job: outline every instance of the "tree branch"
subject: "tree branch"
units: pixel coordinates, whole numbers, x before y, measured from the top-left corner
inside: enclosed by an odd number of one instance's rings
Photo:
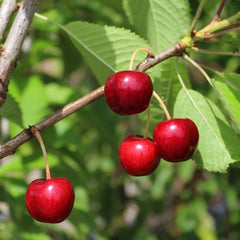
[[[14,11],[17,10],[17,4],[16,0],[3,0],[1,5],[0,12],[0,43],[1,43],[7,26],[10,18]]]
[[[166,50],[156,55],[147,57],[147,58],[134,69],[137,71],[143,71],[143,72],[161,62],[171,57],[176,56],[181,56],[185,49],[185,46],[181,43],[183,42],[177,42],[179,43],[175,43],[173,46]]]
[[[40,122],[34,125],[37,129],[41,132],[45,130],[71,114],[75,112],[104,95],[104,85],[81,98],[67,105],[53,114],[48,117]],[[142,63],[137,66],[137,71],[144,71],[152,67],[158,63],[169,58],[173,56],[181,56],[185,48],[180,42],[175,44],[164,52],[158,54],[153,57],[147,57]],[[29,140],[33,137],[33,135],[30,130],[30,128],[25,129],[15,137],[4,144],[0,146],[0,159],[9,155],[13,154],[16,150],[16,149]]]
[[[0,108],[4,103],[7,96],[8,87],[11,75],[14,70],[16,66],[17,59],[20,52],[21,48],[29,27],[31,23],[39,2],[41,0],[23,0],[16,17],[11,28],[6,40],[4,46],[0,55]]]
[[[212,34],[225,29],[230,29],[239,26],[240,22],[240,12],[239,10],[236,14],[228,18],[221,21],[214,21],[212,22],[204,28],[197,32],[194,38],[194,40],[199,41],[206,39],[208,36],[212,37],[211,33]]]
[[[233,52],[225,51],[219,51],[215,50],[203,49],[195,47],[194,47],[191,49],[197,52],[208,54],[215,54],[222,55],[231,56],[235,56],[239,57],[240,55],[240,53],[237,51],[231,51]]]
[[[204,42],[205,41],[209,39],[213,39],[221,35],[225,34],[229,32],[235,31],[240,29],[240,24],[237,24],[232,27],[230,27],[226,29],[221,30],[217,32],[210,33],[206,35],[205,36]]]
[[[201,1],[198,7],[197,11],[190,27],[188,31],[188,35],[191,35],[192,32],[195,28],[202,12],[203,8],[205,4],[206,0],[201,0]]]
[[[37,129],[41,132],[45,130],[71,114],[75,112],[104,95],[104,85],[81,98],[67,105],[53,114],[48,117],[40,122],[34,125]],[[2,145],[0,145],[0,159],[9,155],[13,154],[19,146],[20,146],[29,140],[33,137],[33,135],[30,130],[31,129],[25,129],[15,137],[6,143]]]
[[[220,18],[221,13],[227,1],[228,0],[223,0],[213,20],[214,21],[218,21]]]
[[[139,71],[144,71],[169,58],[175,56],[182,56],[186,48],[192,48],[197,41],[207,39],[208,35],[216,31],[220,31],[226,29],[238,26],[239,22],[239,17],[240,11],[237,14],[223,21],[211,23],[209,25],[198,32],[193,36],[186,35],[181,41],[176,43],[168,49],[158,54],[153,56],[149,56],[140,63],[134,70]],[[74,102],[67,105],[58,111],[35,125],[34,126],[41,132],[63,119],[104,95],[104,85],[99,88],[95,90],[83,97]],[[14,153],[17,148],[29,140],[34,136],[29,129],[25,129],[15,137],[4,144],[0,146],[0,159]],[[0,85],[1,83],[1,77],[0,79]],[[0,89],[1,91],[1,84]]]

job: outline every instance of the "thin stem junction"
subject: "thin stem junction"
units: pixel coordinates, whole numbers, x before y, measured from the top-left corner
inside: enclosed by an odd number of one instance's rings
[[[201,1],[198,7],[197,11],[190,27],[188,31],[188,35],[190,36],[193,31],[194,30],[199,19],[202,12],[202,10],[205,4],[206,0],[201,0]]]
[[[143,51],[144,51],[148,53],[148,57],[153,57],[154,55],[150,48],[149,49],[143,48],[138,48],[140,49],[136,49],[133,54],[131,58],[130,64],[129,66],[129,70],[133,70],[133,64],[136,56],[138,52]]]

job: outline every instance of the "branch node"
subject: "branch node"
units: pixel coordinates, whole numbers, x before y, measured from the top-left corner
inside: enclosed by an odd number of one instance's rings
[[[27,129],[25,129],[28,135],[29,134],[31,136],[35,136],[36,133],[39,132],[38,128],[34,126],[29,125],[29,128]]]
[[[195,28],[191,33],[191,37],[194,38],[197,32],[197,30]]]
[[[175,44],[176,48],[176,51],[175,56],[182,56],[182,55],[186,48],[183,42],[181,41],[180,41]]]

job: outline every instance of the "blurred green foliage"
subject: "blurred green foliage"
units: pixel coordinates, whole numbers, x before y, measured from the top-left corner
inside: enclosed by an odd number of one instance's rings
[[[87,106],[43,132],[42,136],[47,148],[52,177],[66,176],[72,182],[75,189],[76,197],[74,208],[67,221],[56,225],[38,223],[29,216],[24,203],[25,192],[29,183],[36,178],[44,176],[45,165],[38,142],[34,139],[21,146],[14,155],[0,161],[0,240],[48,240],[52,239],[65,240],[102,240],[106,239],[117,240],[129,239],[134,240],[169,240],[173,239],[188,240],[235,240],[239,238],[240,216],[239,211],[240,183],[239,178],[240,170],[236,165],[232,165],[225,174],[213,173],[203,170],[192,161],[179,164],[172,164],[162,161],[158,169],[150,176],[138,178],[128,176],[120,167],[118,159],[118,147],[122,139],[131,134],[144,134],[144,116],[140,121],[136,116],[121,117],[111,113],[103,98]],[[88,93],[100,85],[98,81],[82,56],[76,50],[64,32],[54,25],[35,17],[26,38],[20,58],[9,87],[8,107],[17,105],[11,115],[3,115],[12,121],[1,120],[1,128],[0,143],[5,142],[19,133],[22,129],[34,124],[71,102]],[[136,32],[145,38],[150,33],[137,28],[129,22],[123,6],[133,1],[91,0],[55,0],[40,2],[38,12],[61,24],[66,24],[76,21],[85,21],[102,25],[122,27]],[[228,73],[240,73],[239,58],[213,55],[202,55],[191,53],[194,58],[208,66]],[[189,75],[194,89],[205,94],[215,101],[216,99],[206,82],[195,69],[189,68]],[[221,1],[216,0],[207,2],[197,27],[200,28],[209,23],[215,14]],[[222,14],[223,18],[233,15],[239,7],[239,1],[229,0]],[[225,43],[205,43],[206,48],[224,50],[230,50],[233,45]],[[187,21],[193,18],[199,1],[189,1],[191,15],[186,16]],[[167,79],[169,74],[167,64],[161,76]],[[178,36],[172,35],[171,41],[175,41]]]

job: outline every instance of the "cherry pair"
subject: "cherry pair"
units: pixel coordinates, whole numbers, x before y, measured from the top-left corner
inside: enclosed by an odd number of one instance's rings
[[[153,135],[153,139],[145,138],[142,136],[130,136],[123,140],[119,149],[119,157],[121,164],[125,171],[131,175],[138,176],[147,175],[153,172],[159,164],[160,158],[172,162],[176,162],[185,161],[191,158],[195,152],[197,147],[199,136],[198,130],[195,124],[192,120],[187,118],[183,119],[171,119],[161,122],[154,128]],[[151,79],[146,73],[133,71],[124,71],[113,74],[109,77],[105,85],[105,100],[113,111],[121,115],[127,115],[141,112],[145,110],[149,105],[153,91],[153,87]]]
[[[141,136],[130,136],[123,140],[120,146],[119,151],[119,156],[121,164],[127,173],[131,174],[129,175],[140,176],[147,175],[151,173],[156,169],[159,164],[161,158],[168,161],[173,162],[178,162],[185,161],[191,158],[195,152],[197,147],[198,141],[199,136],[197,127],[192,120],[186,118],[184,119],[172,119],[161,122],[154,128],[153,136],[153,140],[148,138],[144,138]]]

